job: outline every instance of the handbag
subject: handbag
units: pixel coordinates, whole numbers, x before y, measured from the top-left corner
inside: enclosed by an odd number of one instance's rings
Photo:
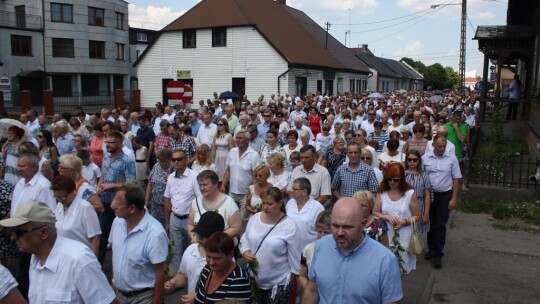
[[[422,238],[419,232],[418,233],[418,228],[416,224],[416,222],[413,217],[411,220],[412,229],[413,231],[410,240],[409,244],[408,253],[412,255],[418,255],[422,253],[424,249],[424,243]]]

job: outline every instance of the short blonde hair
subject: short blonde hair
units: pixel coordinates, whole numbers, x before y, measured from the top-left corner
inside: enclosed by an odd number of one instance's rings
[[[362,208],[368,209],[369,213],[371,213],[374,207],[374,201],[375,201],[373,193],[370,192],[366,190],[362,190],[357,192],[353,195],[353,197],[358,203],[362,204]],[[364,200],[367,204],[363,204]]]
[[[266,165],[260,165],[256,167],[253,174],[255,176],[260,172],[266,175],[266,178],[270,177],[271,173],[269,169]]]
[[[284,168],[285,164],[285,157],[280,153],[273,153],[269,155],[267,159],[267,163],[273,162],[271,163],[273,163],[281,168]]]

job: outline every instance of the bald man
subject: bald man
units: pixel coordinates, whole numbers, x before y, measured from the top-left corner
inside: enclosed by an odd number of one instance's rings
[[[304,292],[302,304],[319,303],[323,304],[336,303],[395,303],[403,298],[402,286],[398,262],[394,254],[378,242],[366,236],[364,229],[367,223],[368,209],[363,207],[352,198],[347,197],[338,200],[333,208],[331,224],[332,236],[328,235],[320,239],[317,243],[308,276],[309,280]]]

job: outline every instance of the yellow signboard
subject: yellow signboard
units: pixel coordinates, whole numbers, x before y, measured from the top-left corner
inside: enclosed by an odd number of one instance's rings
[[[191,79],[191,71],[189,70],[178,70],[177,73],[177,79]]]

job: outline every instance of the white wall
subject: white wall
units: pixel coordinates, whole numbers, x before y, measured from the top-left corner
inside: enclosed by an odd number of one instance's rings
[[[210,98],[213,92],[220,92],[232,89],[232,78],[245,78],[246,95],[252,100],[256,100],[262,93],[266,96],[277,93],[277,77],[288,69],[287,63],[267,42],[253,27],[227,28],[227,47],[212,47],[212,29],[197,30],[196,37],[196,49],[182,49],[182,31],[176,32],[163,33],[155,43],[148,51],[137,67],[139,86],[141,90],[141,106],[149,107],[162,100],[162,79],[175,78],[177,70],[190,70],[193,81],[193,101]],[[282,87],[286,85],[286,81],[281,78]]]

